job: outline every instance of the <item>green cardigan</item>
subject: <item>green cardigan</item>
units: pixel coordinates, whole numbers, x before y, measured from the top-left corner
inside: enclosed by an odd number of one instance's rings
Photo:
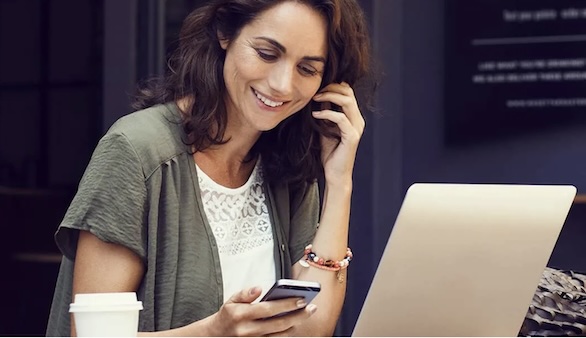
[[[222,304],[223,296],[221,268],[216,242],[205,215],[201,200],[195,165],[188,146],[184,143],[185,135],[180,122],[180,112],[173,102],[130,114],[118,120],[99,142],[79,185],[78,190],[55,235],[56,242],[63,255],[47,329],[47,336],[70,336],[69,305],[71,301],[73,269],[79,230],[88,230],[103,241],[125,245],[142,259],[146,268],[144,277],[137,292],[138,298],[143,302],[144,310],[140,311],[139,331],[158,331],[179,327],[204,318],[216,312]],[[277,279],[291,277],[291,265],[303,256],[304,247],[313,240],[318,220],[319,202],[317,182],[293,191],[285,184],[264,185],[273,228]]]

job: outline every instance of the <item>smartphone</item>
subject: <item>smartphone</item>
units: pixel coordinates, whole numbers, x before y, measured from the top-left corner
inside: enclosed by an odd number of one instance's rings
[[[321,290],[321,285],[317,282],[288,279],[278,279],[261,300],[262,301],[274,300],[293,297],[304,298],[306,303],[309,304]]]

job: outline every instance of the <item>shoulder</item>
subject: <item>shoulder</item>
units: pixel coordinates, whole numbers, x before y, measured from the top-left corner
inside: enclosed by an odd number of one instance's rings
[[[188,147],[184,142],[185,139],[180,116],[169,104],[164,105],[158,105],[142,110],[134,112],[118,119],[107,132],[102,139],[102,141],[115,142],[126,142],[143,164],[144,169],[148,172],[152,170],[161,164],[187,151]]]
[[[152,145],[153,142],[164,142],[173,143],[177,138],[181,138],[181,133],[182,129],[180,117],[174,112],[169,109],[168,105],[157,105],[155,106],[134,112],[122,117],[116,121],[108,131],[106,135],[117,134],[122,134],[132,143],[138,146],[143,145]]]

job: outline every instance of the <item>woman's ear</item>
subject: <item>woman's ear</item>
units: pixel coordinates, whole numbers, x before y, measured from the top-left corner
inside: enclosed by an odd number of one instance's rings
[[[226,50],[229,44],[229,43],[228,39],[224,37],[224,36],[221,32],[217,31],[217,37],[220,45],[222,49]]]

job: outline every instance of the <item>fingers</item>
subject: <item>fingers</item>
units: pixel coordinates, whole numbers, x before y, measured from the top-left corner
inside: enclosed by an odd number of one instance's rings
[[[352,124],[348,117],[344,114],[330,110],[324,110],[320,111],[315,111],[311,113],[317,119],[328,120],[336,124],[340,130],[341,138],[341,142],[351,141],[354,142],[359,140],[362,134],[364,129],[364,125],[355,127]]]
[[[299,324],[313,314],[316,308],[314,304],[307,305],[303,302],[299,302],[299,298],[288,298],[279,300],[265,301],[255,304],[243,304],[227,303],[223,308],[225,315],[221,321],[222,325],[228,325],[230,328],[229,335],[238,336],[262,336],[285,332],[294,326]]]
[[[250,303],[257,299],[260,295],[262,291],[261,288],[257,287],[253,287],[249,289],[247,289],[241,290],[241,291],[231,296],[231,298],[226,302],[229,303]]]
[[[226,303],[227,310],[231,311],[231,315],[239,320],[246,319],[254,320],[257,319],[263,319],[279,315],[285,313],[301,309],[307,306],[303,298],[289,298],[267,301],[263,301],[256,304],[250,304],[260,295],[261,289],[254,287],[256,288],[246,289],[241,291],[233,295]],[[244,304],[248,305],[245,307],[234,305],[242,305]]]
[[[257,318],[261,318],[265,319],[301,309],[307,306],[303,298],[287,298],[283,299],[275,300],[270,301],[262,302],[255,304],[255,315]]]
[[[363,133],[365,125],[364,119],[359,109],[353,89],[346,83],[342,82],[343,83],[332,83],[322,89],[319,93],[314,96],[314,101],[323,103],[330,102],[341,107],[343,114],[349,121],[352,126],[358,131],[360,135]],[[330,114],[328,115],[324,115],[325,118],[336,123],[340,119],[333,120],[329,117],[334,117],[335,115]],[[321,110],[326,111],[327,109]]]
[[[317,311],[317,306],[314,304],[309,304],[303,309],[289,313],[285,314],[281,316],[269,318],[263,321],[262,321],[260,329],[265,332],[273,332],[267,335],[269,336],[292,336],[291,332],[294,327],[302,324]]]
[[[325,87],[319,92],[314,96],[314,99],[319,102],[329,101],[339,106],[344,107],[350,107],[356,104],[355,94],[352,88],[346,83],[342,82],[343,83],[332,83]]]
[[[222,335],[243,336],[282,335],[291,332],[291,328],[301,323],[308,318],[316,311],[317,307],[313,304],[306,305],[304,298],[288,298],[268,301],[264,301],[254,304],[250,304],[260,296],[262,290],[258,287],[246,289],[235,294],[222,306],[220,310],[215,316],[216,326],[222,329],[218,332]]]

